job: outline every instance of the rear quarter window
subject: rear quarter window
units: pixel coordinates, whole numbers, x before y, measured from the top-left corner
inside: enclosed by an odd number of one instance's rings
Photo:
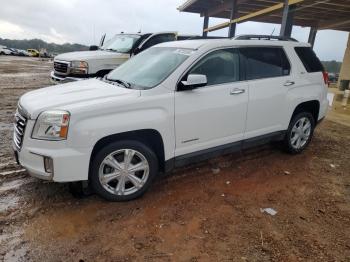
[[[295,50],[297,54],[304,66],[307,72],[311,73],[316,72],[320,72],[324,71],[324,68],[322,64],[314,52],[310,47],[295,47]]]

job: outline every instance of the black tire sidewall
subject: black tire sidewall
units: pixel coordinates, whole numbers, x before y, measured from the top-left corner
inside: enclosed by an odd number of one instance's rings
[[[105,199],[111,201],[128,201],[139,197],[143,195],[147,190],[158,173],[158,160],[153,150],[144,144],[140,142],[132,140],[125,140],[111,143],[100,149],[91,161],[91,166],[89,174],[89,182],[93,190],[99,195]],[[146,182],[141,189],[134,193],[130,195],[126,195],[120,196],[112,194],[104,189],[99,180],[99,171],[100,165],[106,156],[115,151],[119,150],[121,149],[132,149],[137,151],[144,155],[148,162],[149,166],[149,174],[148,178]]]
[[[308,146],[312,139],[314,131],[315,126],[315,122],[314,118],[312,114],[308,112],[302,112],[297,114],[292,118],[292,119],[290,123],[286,134],[285,141],[285,146],[287,151],[292,154],[296,154],[300,153]],[[298,149],[296,149],[292,146],[291,141],[291,133],[294,126],[297,121],[301,118],[302,118],[304,117],[308,118],[311,124],[311,132],[308,140],[304,146]]]

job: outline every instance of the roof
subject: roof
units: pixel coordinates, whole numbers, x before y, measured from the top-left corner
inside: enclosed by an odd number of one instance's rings
[[[309,44],[305,43],[290,41],[263,40],[245,40],[223,39],[211,39],[209,40],[191,40],[177,41],[167,42],[157,45],[157,47],[172,47],[177,48],[194,49],[194,50],[202,48],[209,48],[207,49],[219,47],[236,46],[310,46]]]
[[[317,27],[320,29],[332,29],[350,32],[350,1],[346,0],[303,0],[298,3],[294,15],[294,25],[309,27]],[[203,16],[207,12],[210,17],[225,18],[229,19],[231,10],[232,0],[187,0],[178,9],[183,12],[197,13]],[[241,17],[246,15],[284,2],[283,0],[237,0],[237,17]],[[280,24],[282,20],[282,9],[278,9],[270,13],[254,17],[245,21],[254,21]]]

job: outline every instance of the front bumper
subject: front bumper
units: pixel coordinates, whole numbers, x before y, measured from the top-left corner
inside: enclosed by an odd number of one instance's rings
[[[71,82],[87,79],[87,78],[72,77],[66,76],[59,76],[55,75],[54,71],[51,71],[50,76],[51,82],[55,84],[61,84]]]
[[[48,141],[32,139],[30,134],[31,134],[35,121],[33,120],[29,120],[25,132],[21,149],[19,150],[13,145],[19,164],[26,169],[31,176],[46,180],[49,180],[57,182],[68,182],[88,180],[89,163],[90,161],[91,149],[87,148],[77,148],[75,149],[71,148],[67,145],[67,141]],[[53,161],[53,172],[49,173],[45,172],[44,163],[44,157],[50,157]]]

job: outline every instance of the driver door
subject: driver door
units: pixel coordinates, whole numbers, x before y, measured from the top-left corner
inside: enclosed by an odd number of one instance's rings
[[[240,81],[240,68],[239,55],[237,50],[231,48],[212,51],[199,60],[188,72],[182,80],[186,80],[189,74],[199,74],[206,75],[207,79],[207,85],[193,90],[179,91],[175,92],[175,116],[176,144],[175,157],[198,151],[232,143],[242,140],[244,136],[248,101],[248,85],[244,82]]]

